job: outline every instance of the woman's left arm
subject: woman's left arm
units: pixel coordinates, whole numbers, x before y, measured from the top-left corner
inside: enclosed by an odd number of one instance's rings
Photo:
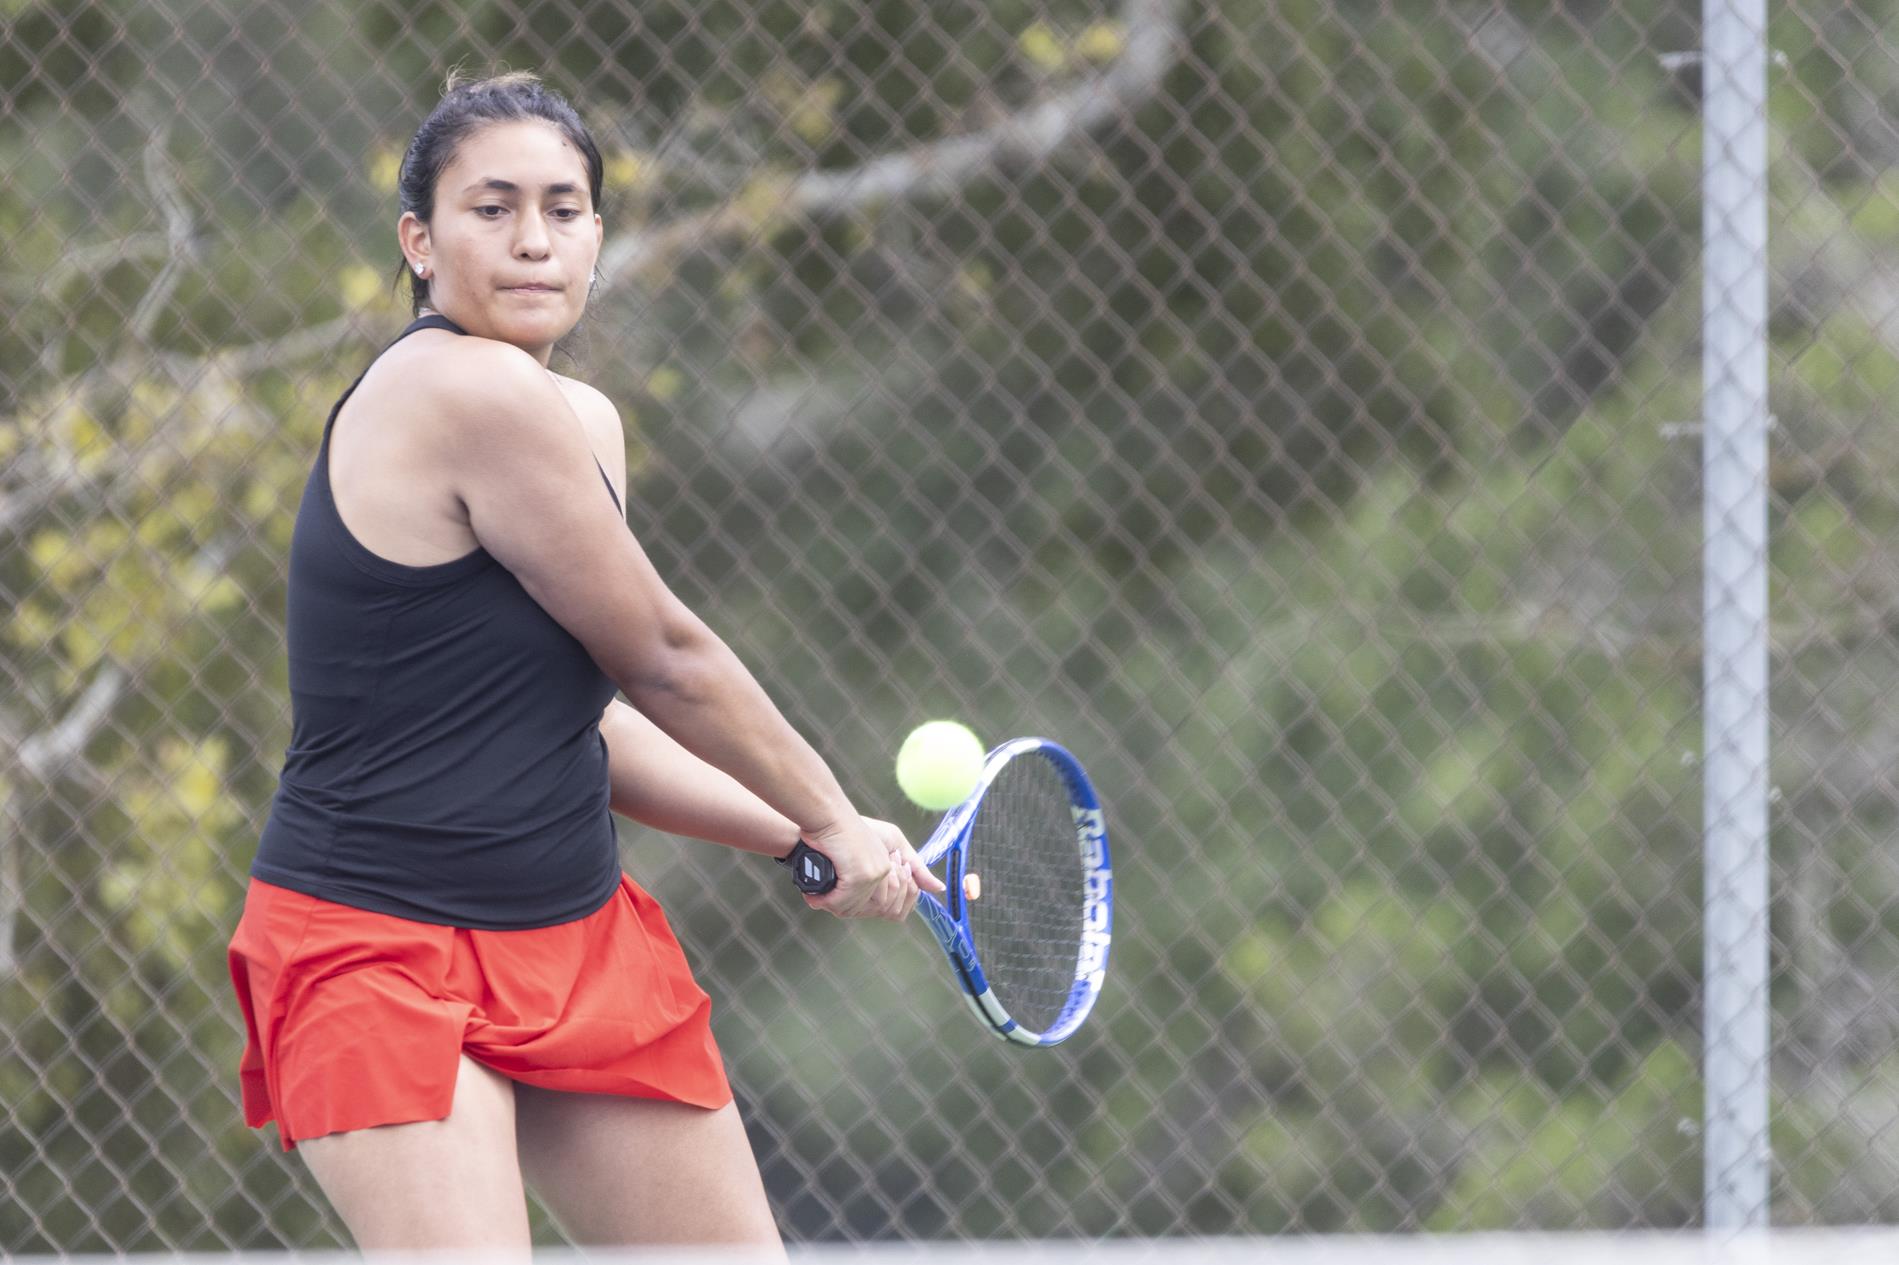
[[[691,754],[635,708],[616,698],[609,705],[599,726],[609,752],[610,800],[612,811],[662,831],[689,836],[777,858],[790,852],[800,838],[798,827],[726,773]]]

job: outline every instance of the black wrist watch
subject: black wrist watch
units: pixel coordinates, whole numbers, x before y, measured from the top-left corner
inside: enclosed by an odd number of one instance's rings
[[[828,857],[809,846],[804,840],[800,839],[788,854],[775,860],[791,868],[794,885],[802,892],[812,895],[821,895],[833,889],[837,882],[835,869]]]

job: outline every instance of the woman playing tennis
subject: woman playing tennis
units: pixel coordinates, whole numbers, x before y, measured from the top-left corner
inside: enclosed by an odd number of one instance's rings
[[[290,555],[287,624],[293,733],[228,957],[249,1036],[239,1075],[247,1124],[276,1122],[284,1150],[298,1149],[361,1249],[481,1248],[528,1256],[530,1188],[576,1244],[727,1243],[783,1250],[708,1022],[710,1006],[656,902],[621,870],[611,814],[775,858],[804,841],[835,863],[838,887],[808,903],[838,916],[904,920],[923,887],[943,890],[895,826],[858,816],[831,772],[722,641],[669,591],[626,526],[624,436],[614,406],[599,390],[549,371],[551,348],[581,320],[602,241],[600,152],[574,109],[526,72],[450,84],[405,151],[398,233],[416,316],[333,407],[298,511]]]

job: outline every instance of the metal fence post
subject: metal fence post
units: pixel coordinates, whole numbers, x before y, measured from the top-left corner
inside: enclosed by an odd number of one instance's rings
[[[1763,0],[1705,0],[1703,57],[1704,455],[1705,922],[1704,927],[1705,1215],[1708,1228],[1737,1229],[1763,1226],[1767,1219],[1768,1138],[1767,621],[1766,465],[1767,401],[1766,32]]]

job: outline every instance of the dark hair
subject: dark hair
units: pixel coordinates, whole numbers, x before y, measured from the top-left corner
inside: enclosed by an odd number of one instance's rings
[[[449,73],[442,98],[414,134],[404,154],[397,184],[401,212],[412,212],[426,224],[432,218],[437,181],[464,139],[491,123],[539,119],[557,128],[581,153],[586,163],[592,203],[598,212],[602,194],[604,166],[598,146],[572,106],[561,94],[542,85],[538,76],[530,71],[509,71],[480,79],[466,79],[458,68]],[[397,264],[397,276],[408,276],[412,314],[416,316],[429,296],[429,285],[402,259]]]

